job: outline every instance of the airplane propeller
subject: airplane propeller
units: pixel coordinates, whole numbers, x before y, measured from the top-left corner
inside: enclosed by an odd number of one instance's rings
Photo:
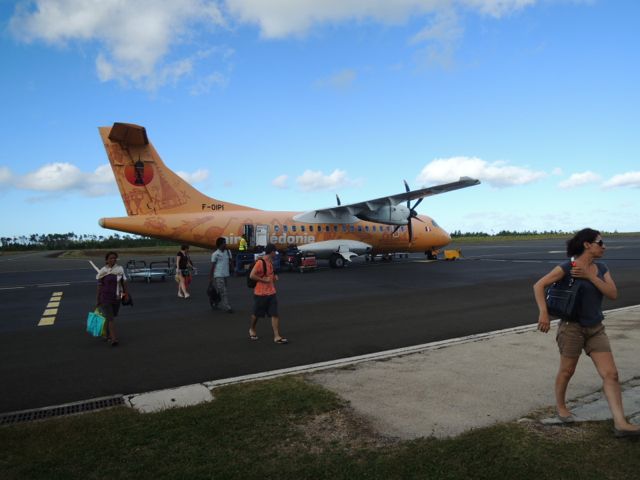
[[[407,207],[409,211],[409,215],[407,219],[407,223],[409,236],[409,242],[411,245],[413,236],[412,227],[412,219],[414,218],[423,223],[425,222],[419,218],[416,209],[419,204],[423,201],[424,197],[421,197],[415,202],[413,206],[410,205],[410,200],[407,200]],[[406,180],[403,180],[405,187],[407,193],[411,191],[408,184]],[[396,226],[393,233],[395,233],[401,226]]]

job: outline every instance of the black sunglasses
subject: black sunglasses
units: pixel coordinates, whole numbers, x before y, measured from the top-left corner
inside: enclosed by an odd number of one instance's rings
[[[594,242],[590,242],[590,243],[600,245],[598,246],[603,247],[604,243],[604,242],[602,239]]]

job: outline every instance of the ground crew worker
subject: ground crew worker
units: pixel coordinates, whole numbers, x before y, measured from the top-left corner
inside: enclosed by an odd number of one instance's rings
[[[240,252],[246,252],[248,248],[248,246],[245,234],[242,234],[240,239],[239,242],[239,246],[238,248]]]

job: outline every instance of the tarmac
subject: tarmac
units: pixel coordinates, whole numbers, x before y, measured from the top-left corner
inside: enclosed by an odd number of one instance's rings
[[[368,420],[374,429],[383,436],[405,440],[431,436],[438,438],[454,437],[466,431],[505,422],[530,421],[550,425],[563,423],[555,416],[554,382],[559,360],[555,337],[558,321],[554,321],[548,334],[538,332],[535,324],[367,355],[196,384],[178,388],[127,396],[125,404],[142,412],[151,412],[171,407],[186,406],[212,400],[215,395],[215,389],[224,385],[268,379],[290,374],[304,374],[307,380],[327,388],[346,400],[358,415]],[[638,350],[640,343],[640,305],[605,312],[605,324],[622,384],[625,413],[631,422],[640,424],[640,364]],[[612,418],[601,390],[601,380],[590,358],[583,354],[567,391],[568,404],[578,422],[601,421]]]
[[[550,332],[546,334],[537,331],[535,324],[371,354],[261,373],[199,383],[171,389],[119,396],[120,403],[144,413],[192,405],[213,400],[217,388],[225,385],[263,380],[291,374],[303,374],[307,381],[323,386],[347,401],[356,414],[366,419],[377,432],[383,436],[405,440],[431,436],[438,438],[454,437],[466,431],[505,422],[528,421],[551,425],[563,423],[555,417],[554,382],[559,360],[555,337],[558,322],[554,321]],[[640,305],[605,311],[605,324],[619,373],[626,417],[633,423],[640,424]],[[601,380],[590,358],[583,354],[567,391],[568,405],[579,422],[611,420],[611,414],[601,391]],[[87,402],[77,402],[38,410],[47,410],[74,407]]]

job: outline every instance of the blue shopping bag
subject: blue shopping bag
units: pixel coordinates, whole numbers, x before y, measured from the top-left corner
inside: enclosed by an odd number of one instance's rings
[[[103,330],[105,323],[105,318],[97,309],[94,311],[89,313],[87,317],[87,332],[96,337],[102,335]]]

